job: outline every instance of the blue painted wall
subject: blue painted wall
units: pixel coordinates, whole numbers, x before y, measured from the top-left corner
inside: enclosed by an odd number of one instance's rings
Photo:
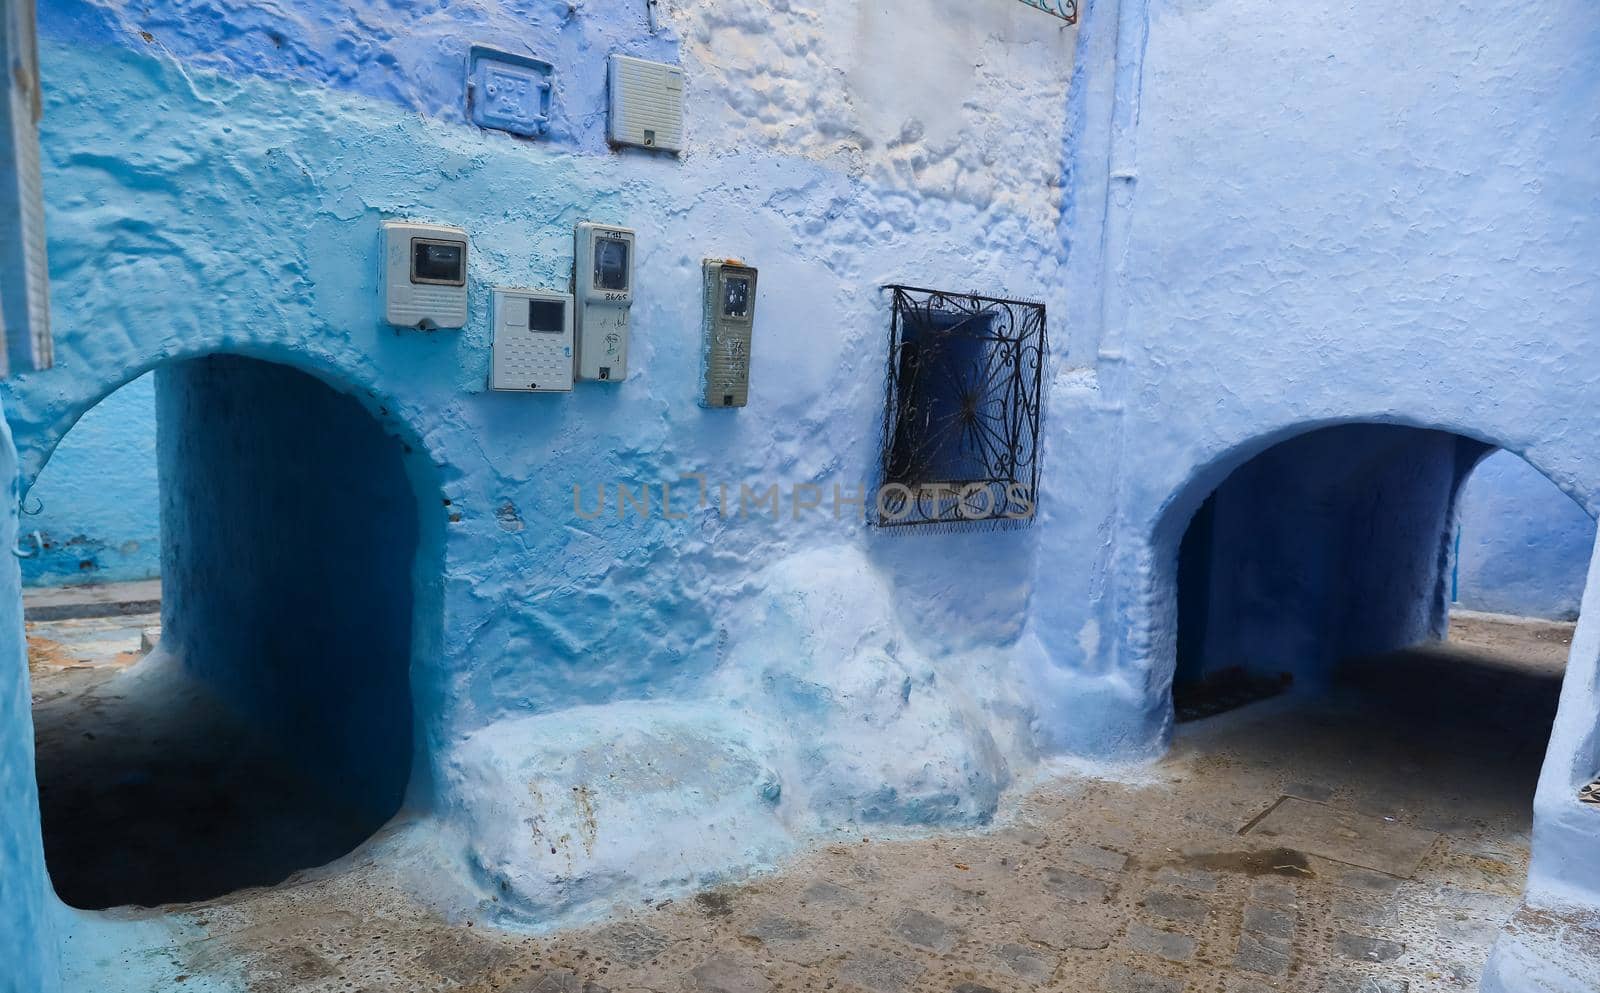
[[[1487,457],[1468,478],[1460,496],[1455,587],[1456,602],[1471,609],[1559,620],[1576,620],[1595,537],[1595,522],[1583,508],[1532,467],[1509,453],[1499,452]]]
[[[5,798],[0,808],[0,993],[29,993],[54,991],[60,982],[61,938],[57,925],[59,904],[50,888],[39,831],[38,789],[34,769],[34,743],[26,643],[23,628],[20,572],[12,555],[0,562],[0,797]],[[15,452],[8,427],[0,426],[0,484],[12,496],[0,518],[0,548],[17,537],[17,482]]]
[[[1600,302],[1600,16],[1575,0],[1529,9],[1511,33],[1491,4],[1100,1],[1089,8],[1080,31],[1067,314],[1082,371],[1058,377],[1051,414],[1074,425],[1046,452],[1046,490],[1078,495],[1072,508],[1047,511],[1029,624],[1043,643],[1033,686],[1052,716],[1055,748],[1155,755],[1171,729],[1166,699],[1177,654],[1179,547],[1191,516],[1232,471],[1277,443],[1329,424],[1378,421],[1454,432],[1518,453],[1593,510],[1600,506],[1592,343]],[[1568,672],[1573,719],[1557,726],[1537,806],[1533,899],[1596,900],[1600,879],[1593,814],[1571,810],[1579,777],[1593,775],[1594,667],[1590,662]]]
[[[249,4],[63,0],[44,12],[47,163],[59,366],[5,387],[23,473],[30,477],[77,414],[149,367],[223,350],[311,370],[403,438],[419,519],[411,673],[422,758],[412,771],[421,811],[471,892],[455,910],[512,924],[545,923],[767,865],[844,823],[895,827],[983,823],[1043,755],[1148,758],[1165,747],[1177,642],[1179,543],[1197,507],[1251,457],[1318,427],[1366,421],[1452,432],[1520,453],[1592,507],[1600,506],[1594,322],[1600,311],[1600,14],[1577,0],[1517,12],[1517,31],[1489,4],[1093,2],[1077,38],[1023,3],[934,2],[909,32],[898,9],[830,0],[808,5],[683,0],[652,35],[643,4],[458,3],[400,17],[386,4],[311,2],[261,15]],[[715,482],[853,487],[871,478],[878,451],[889,280],[1045,299],[1053,331],[1040,521],[1027,532],[883,537],[832,513],[730,522],[702,506],[680,519],[575,515],[572,486],[655,485],[703,471]],[[560,397],[486,393],[488,285],[564,285],[575,221],[628,222],[640,231],[632,379]],[[376,320],[376,225],[387,216],[464,223],[473,238],[471,321],[461,333],[399,333]],[[762,267],[750,407],[734,413],[697,408],[699,259],[735,255]],[[460,70],[469,39],[523,46],[557,61],[559,128],[540,144],[464,125]],[[680,159],[603,148],[603,56],[612,49],[679,60],[686,70],[689,148]],[[1359,476],[1409,507],[1434,508],[1447,476],[1429,459]],[[575,806],[535,803],[597,782],[595,832]],[[1387,615],[1370,603],[1357,620],[1387,627],[1415,622],[1420,598]],[[1436,559],[1411,556],[1399,580],[1421,598]],[[524,827],[537,814],[554,837],[587,838],[550,853]],[[682,758],[665,777],[636,757],[665,751]],[[1600,864],[1576,864],[1563,878],[1600,881]]]
[[[1099,717],[1080,725],[1081,706],[1064,702],[1055,723],[1065,748],[1133,750],[1160,737],[1169,717],[1161,701],[1176,657],[1178,544],[1192,514],[1229,473],[1275,443],[1324,425],[1352,421],[1392,422],[1454,431],[1513,450],[1594,506],[1588,347],[1600,294],[1591,261],[1599,251],[1600,135],[1600,17],[1580,2],[1542,8],[1509,38],[1487,6],[1125,2],[1092,9],[1080,31],[1081,123],[1073,152],[1072,245],[1066,318],[1083,372],[1058,378],[1051,416],[1072,425],[1046,454],[1047,491],[1075,494],[1042,535],[1032,626],[1048,638],[1041,698],[1094,699]]]
[[[473,887],[456,911],[526,927],[769,863],[849,819],[893,827],[987,822],[1007,785],[1035,761],[1003,648],[1020,636],[1034,536],[1025,531],[886,542],[833,504],[833,484],[853,493],[875,476],[890,280],[1058,299],[1062,107],[1018,94],[1017,77],[1059,94],[1070,71],[1072,32],[1026,6],[942,3],[934,59],[892,13],[839,2],[823,19],[792,11],[686,4],[652,37],[640,6],[536,5],[514,12],[461,3],[410,30],[374,31],[395,16],[387,5],[309,4],[265,29],[216,31],[204,7],[63,3],[44,16],[52,272],[59,350],[56,369],[8,384],[31,475],[76,416],[122,382],[195,356],[224,351],[304,369],[352,399],[409,446],[404,469],[419,515],[409,668],[419,754],[410,784],[441,855],[408,869],[425,876],[449,864]],[[488,286],[565,286],[571,268],[572,225],[584,218],[629,223],[640,231],[631,379],[561,395],[496,395],[486,391]],[[263,553],[228,534],[197,497],[168,497],[189,514],[168,536],[167,626],[217,633],[235,609],[211,586],[266,590],[281,605],[290,564],[315,566],[321,525],[345,522],[336,485],[317,520],[280,536],[263,580],[240,566]],[[377,308],[378,223],[388,216],[461,223],[472,235],[471,320],[463,332],[409,333],[382,325]],[[465,43],[496,38],[558,59],[570,134],[535,143],[464,126],[460,118]],[[733,413],[698,408],[700,262],[704,256],[741,256],[762,268],[751,407]],[[686,66],[691,147],[681,158],[603,149],[603,59],[609,50],[678,58]],[[682,475],[783,490],[780,514],[725,519],[705,506],[681,516],[576,515],[572,488],[674,488],[675,509],[694,488]],[[184,452],[161,442],[168,481],[225,480],[240,453],[208,441]],[[184,650],[224,688],[262,688],[259,653],[230,652],[225,662],[202,647]],[[312,468],[297,470],[294,446],[274,448],[278,471],[317,478],[319,424],[295,417]],[[332,696],[326,716],[368,720],[383,708]],[[796,517],[791,488],[814,484],[829,503]],[[263,715],[296,705],[289,682],[262,691]],[[598,818],[561,802],[585,785]],[[648,764],[665,751],[683,759],[667,778]],[[196,546],[250,553],[224,565]],[[424,877],[418,888],[456,895],[458,887]],[[612,745],[624,729],[640,745],[619,755]],[[974,718],[992,704],[1008,714],[996,724]],[[78,939],[108,925],[75,919]],[[554,846],[524,829],[536,817]],[[807,84],[771,86],[772,72]]]
[[[51,455],[50,461],[27,491],[22,522],[24,547],[38,550],[36,556],[22,560],[23,582],[29,587],[150,579],[160,575],[160,537],[154,382],[147,374],[126,385],[86,412]]]
[[[604,53],[620,49],[639,57],[672,61],[679,47],[674,32],[650,32],[643,2],[601,15],[565,0],[444,3],[400,10],[381,0],[311,0],[268,8],[246,0],[159,0],[127,4],[118,0],[70,0],[39,4],[39,29],[42,37],[112,45],[168,56],[188,66],[238,79],[255,78],[348,93],[452,123],[467,123],[464,87],[468,47],[478,42],[535,55],[558,65],[550,129],[542,142],[592,154],[604,154]]]

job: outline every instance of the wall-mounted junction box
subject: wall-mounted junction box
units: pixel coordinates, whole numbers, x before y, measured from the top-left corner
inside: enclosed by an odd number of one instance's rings
[[[683,141],[683,72],[679,67],[621,55],[612,54],[608,66],[609,109],[607,138],[611,144],[644,147],[676,153],[681,150]]]
[[[493,291],[490,389],[507,391],[570,391],[573,387],[573,302],[570,294],[540,290],[497,288]]]
[[[402,327],[431,329],[464,327],[468,315],[467,290],[467,236],[465,231],[455,227],[399,221],[384,221],[382,225],[384,318],[388,323]]]
[[[527,137],[538,137],[548,129],[553,96],[554,69],[551,63],[536,58],[474,45],[469,50],[468,75],[468,102],[472,121],[482,127],[496,129]]]
[[[715,408],[744,407],[748,399],[751,344],[755,310],[757,270],[734,261],[706,259],[703,263],[704,314],[703,319],[703,364],[699,402],[702,406]]]
[[[631,306],[633,297],[635,232],[627,228],[584,222],[576,226],[574,262],[574,281],[577,327],[578,378],[586,380],[617,381],[626,378]]]

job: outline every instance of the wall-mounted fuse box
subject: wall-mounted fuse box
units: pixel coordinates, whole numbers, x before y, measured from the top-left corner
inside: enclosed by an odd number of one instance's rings
[[[607,139],[614,145],[636,146],[678,153],[683,145],[683,103],[684,77],[680,67],[621,55],[612,54],[608,66],[609,109]]]
[[[757,270],[732,260],[707,260],[703,262],[704,313],[703,320],[703,362],[699,404],[714,408],[741,407],[747,405],[748,395],[752,334],[754,322]]]
[[[574,345],[573,302],[570,294],[541,290],[497,288],[493,290],[490,389],[505,391],[570,391],[573,387]]]
[[[577,328],[578,377],[585,380],[618,381],[626,378],[633,287],[635,232],[630,229],[584,222],[576,226],[574,262],[574,281]]]
[[[465,231],[455,227],[399,221],[384,221],[382,225],[383,256],[382,293],[385,321],[401,327],[431,329],[464,327],[468,315],[467,284],[467,236]]]

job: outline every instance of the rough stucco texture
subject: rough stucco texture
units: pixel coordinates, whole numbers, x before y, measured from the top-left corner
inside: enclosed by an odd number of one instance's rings
[[[882,282],[905,281],[1057,300],[1064,252],[1057,229],[1064,113],[1058,98],[1071,70],[1073,32],[1017,3],[982,16],[951,0],[937,9],[978,32],[986,70],[962,47],[931,54],[920,38],[842,1],[801,10],[705,3],[674,5],[660,35],[649,35],[643,5],[450,5],[399,26],[389,5],[302,4],[265,26],[243,5],[53,3],[42,19],[57,368],[7,384],[29,475],[82,410],[146,369],[218,350],[299,367],[345,391],[404,445],[403,466],[419,512],[410,675],[421,755],[412,775],[417,807],[438,827],[440,851],[476,889],[459,912],[542,926],[764,864],[851,819],[875,829],[987,822],[1007,785],[1034,767],[1030,711],[1009,650],[1023,631],[1034,536],[1026,531],[883,540],[831,499],[869,484],[876,462],[888,317]],[[565,286],[576,221],[626,222],[640,232],[630,379],[555,396],[486,392],[488,286]],[[381,324],[377,307],[377,224],[388,216],[462,224],[472,237],[470,324],[461,332],[400,332]],[[761,267],[750,407],[733,413],[698,408],[700,265],[703,256],[741,257]],[[463,125],[460,65],[468,39],[534,50],[557,61],[562,124],[536,143]],[[683,62],[691,147],[679,159],[603,148],[603,60],[611,49]],[[783,491],[779,512],[661,514],[662,483],[674,484],[674,507],[696,488],[683,474]],[[595,773],[620,729],[677,757],[665,779]],[[344,518],[343,493],[316,493],[322,512],[277,540],[306,563]],[[215,615],[168,558],[169,625],[221,626]],[[958,115],[999,140],[991,166],[964,149],[952,183],[950,97],[959,88]],[[222,451],[193,451],[163,477],[201,481],[226,473]],[[874,64],[885,58],[945,87],[906,94]],[[652,488],[652,515],[616,512],[616,486]],[[597,520],[574,513],[575,485],[612,494]],[[816,484],[829,501],[796,517],[792,485]],[[855,103],[832,101],[841,79],[830,66],[853,66]],[[566,845],[532,847],[520,826],[533,823]],[[750,46],[815,36],[754,60]],[[793,131],[751,126],[745,115],[794,121]],[[216,521],[184,526],[186,541],[221,532]],[[331,428],[297,415],[287,421],[308,436]],[[732,778],[706,783],[694,770],[715,766]],[[272,458],[293,473],[296,455],[279,448]],[[78,936],[109,926],[75,918]],[[723,840],[684,847],[707,829]]]
[[[59,366],[6,389],[24,475],[31,475],[70,421],[116,384],[168,359],[222,349],[292,363],[344,388],[411,448],[404,461],[421,511],[412,671],[432,816],[476,888],[465,913],[540,924],[760,866],[845,819],[893,827],[981,823],[1042,752],[1125,758],[1155,755],[1169,730],[1179,542],[1190,515],[1233,468],[1291,434],[1341,421],[1393,421],[1461,433],[1520,452],[1573,493],[1600,493],[1591,325],[1600,308],[1599,18],[1577,0],[1522,11],[1510,32],[1501,6],[1239,1],[1087,6],[1078,63],[1072,31],[1019,3],[923,5],[913,24],[862,4],[682,3],[651,36],[641,4],[443,4],[404,20],[387,4],[65,3],[43,17],[47,163]],[[889,280],[1044,299],[1055,323],[1047,431],[1041,520],[1029,531],[884,539],[830,513],[730,521],[699,507],[682,519],[574,515],[571,486],[659,485],[699,471],[726,482],[860,486],[871,478],[881,407]],[[630,380],[553,397],[486,394],[487,286],[566,284],[574,221],[628,222],[640,240]],[[471,321],[461,333],[397,333],[376,320],[376,225],[395,215],[464,224],[473,238]],[[750,407],[734,413],[696,408],[699,259],[744,257],[761,268]],[[559,120],[550,142],[531,143],[463,126],[459,70],[468,40],[528,47],[557,61]],[[603,56],[614,49],[681,61],[690,147],[680,159],[603,149]],[[617,756],[619,789],[597,779],[605,744],[620,736],[672,754],[664,780]],[[574,841],[539,856],[516,824]]]
[[[1455,586],[1457,603],[1472,609],[1560,620],[1576,619],[1595,536],[1595,522],[1583,508],[1525,462],[1507,453],[1495,453],[1483,461],[1467,480],[1460,498]]]

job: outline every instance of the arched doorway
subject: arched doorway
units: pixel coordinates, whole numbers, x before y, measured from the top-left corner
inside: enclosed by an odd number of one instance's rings
[[[1595,536],[1595,520],[1580,506],[1524,460],[1502,449],[1486,456],[1464,481],[1458,503],[1451,585],[1454,605],[1470,610],[1570,622],[1577,618]]]
[[[288,365],[235,355],[213,355],[171,362],[155,370],[156,461],[160,480],[161,618],[159,644],[134,664],[65,674],[34,658],[36,751],[47,867],[60,898],[81,909],[191,901],[272,882],[347,854],[395,815],[405,800],[412,765],[413,568],[419,541],[418,501],[406,465],[407,447],[353,398]],[[81,492],[91,494],[98,481],[86,472]]]
[[[1496,449],[1487,442],[1450,432],[1390,424],[1347,424],[1306,431],[1240,460],[1207,492],[1181,495],[1194,508],[1175,550],[1176,621],[1169,668],[1151,674],[1172,679],[1176,760],[1229,767],[1227,782],[1240,782],[1241,838],[1246,846],[1273,846],[1311,856],[1301,888],[1302,931],[1330,937],[1318,955],[1341,959],[1376,989],[1406,976],[1439,975],[1458,985],[1474,983],[1499,932],[1519,906],[1532,859],[1534,805],[1572,639],[1571,624],[1481,616],[1451,619],[1462,486]],[[1310,958],[1286,946],[1276,961],[1286,977],[1311,968]]]

